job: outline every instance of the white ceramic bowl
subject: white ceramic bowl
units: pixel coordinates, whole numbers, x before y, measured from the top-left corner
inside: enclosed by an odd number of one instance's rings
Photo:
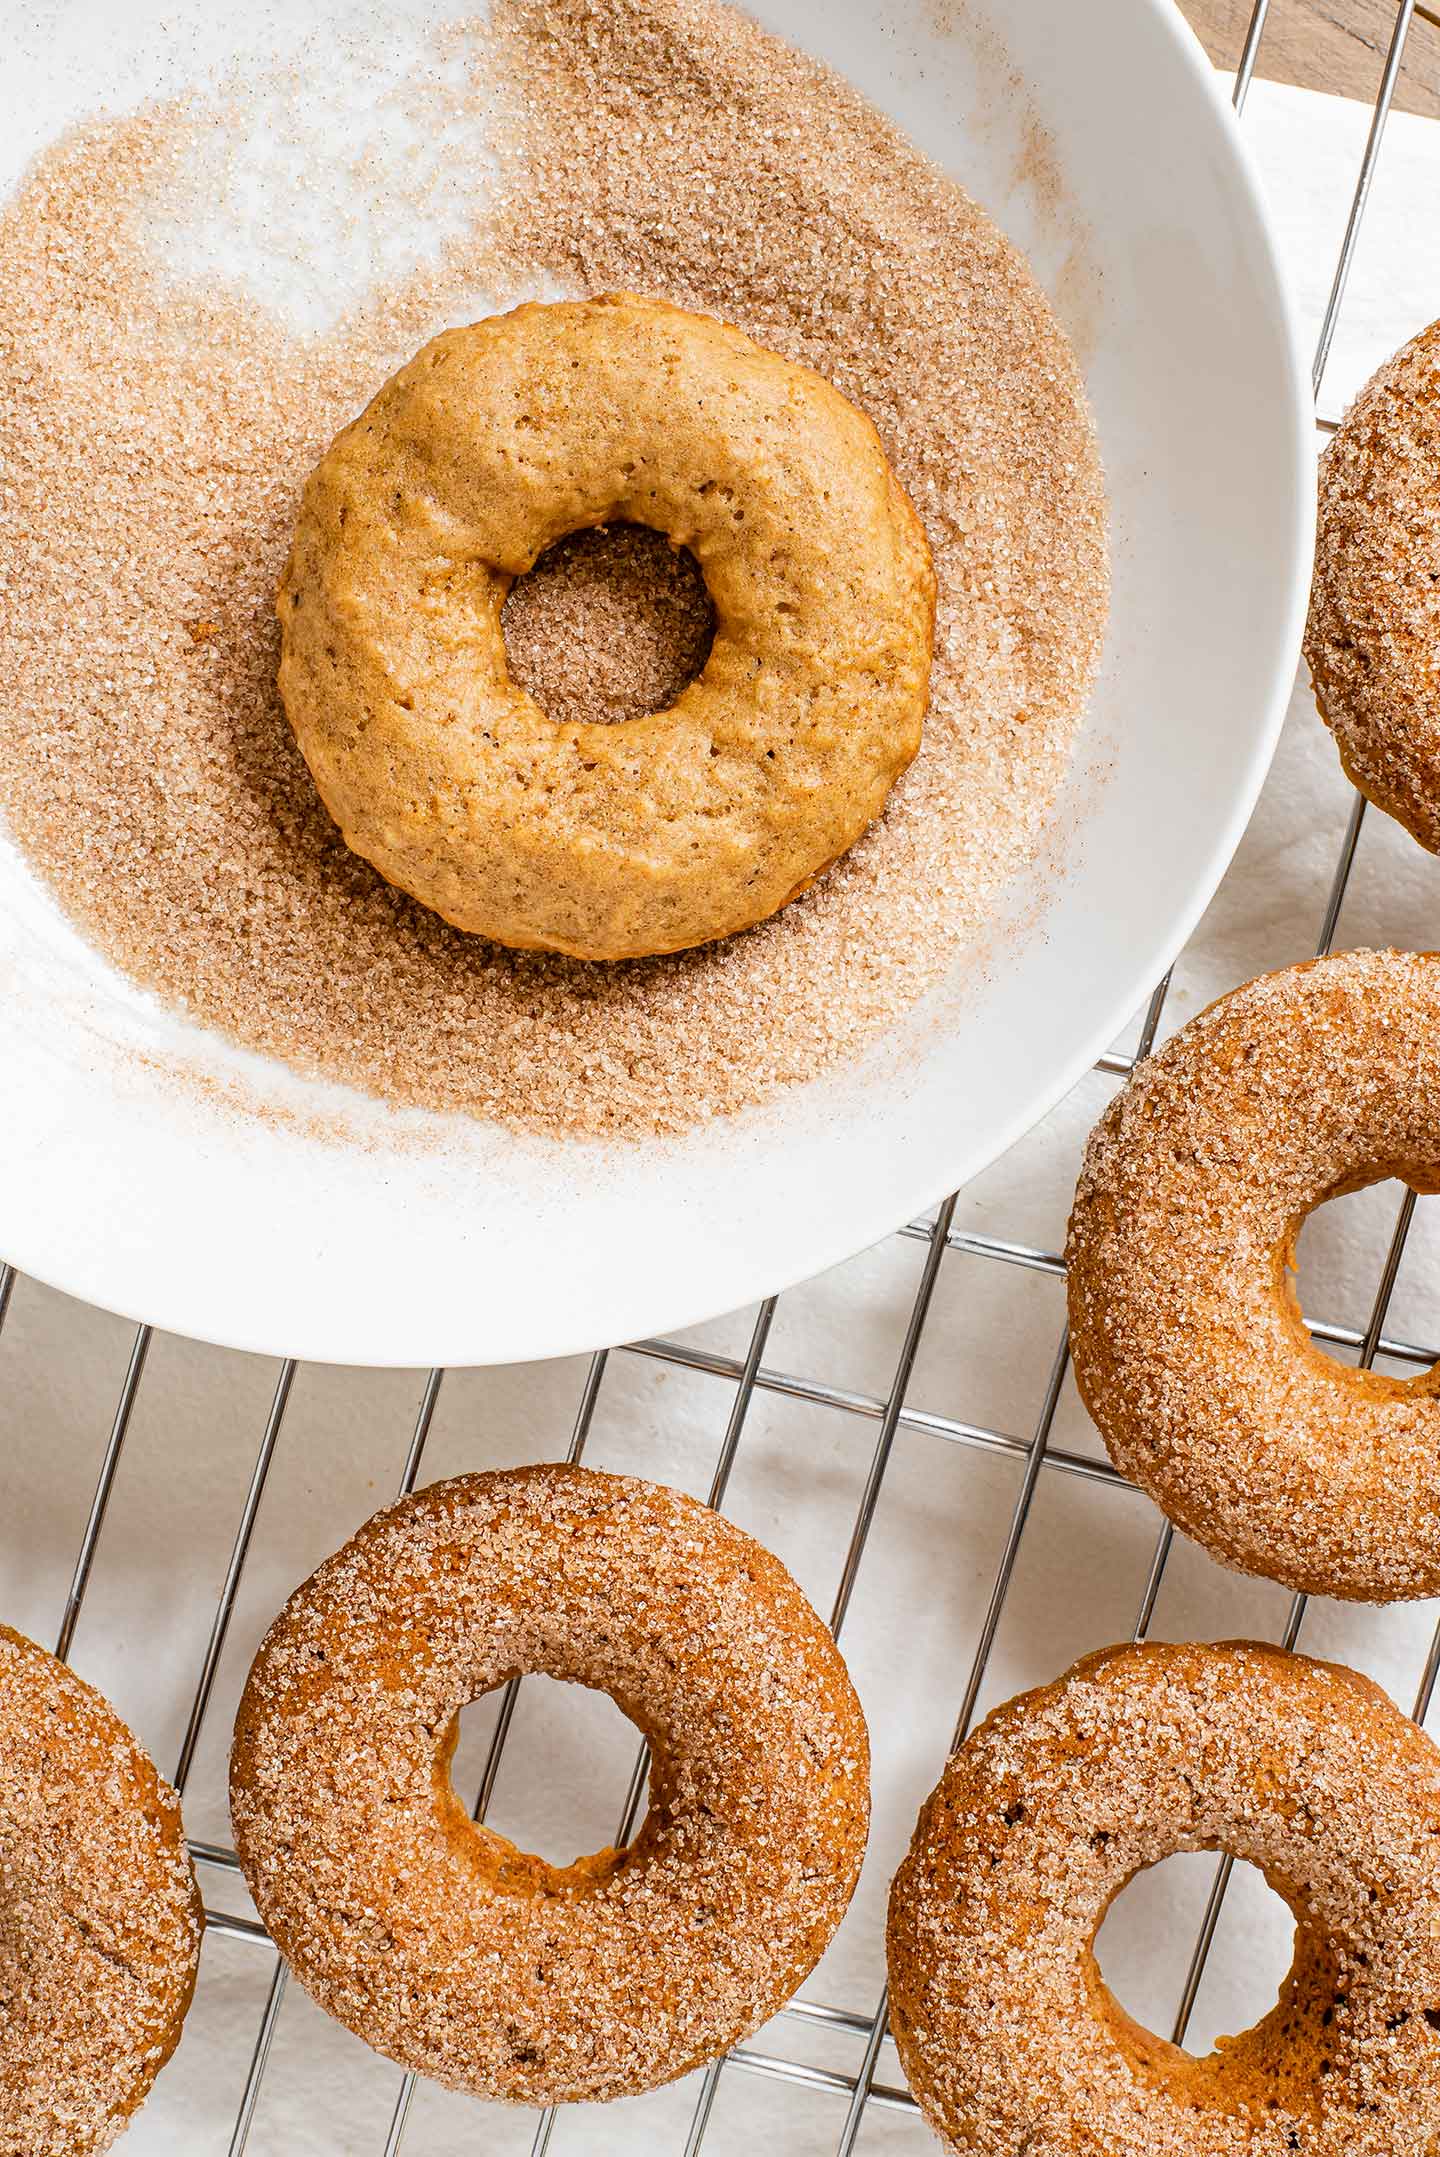
[[[846,73],[969,188],[1031,256],[1078,341],[1100,429],[1111,499],[1114,597],[1105,665],[1060,817],[1070,843],[1012,894],[1000,963],[937,1000],[873,1064],[672,1144],[597,1149],[543,1146],[468,1123],[400,1113],[285,1072],[188,1026],[125,983],[76,937],[11,852],[0,853],[0,1253],[75,1296],[229,1345],[360,1364],[478,1363],[552,1356],[690,1323],[772,1292],[865,1246],[976,1173],[1043,1115],[1120,1029],[1183,943],[1229,862],[1265,773],[1295,666],[1312,542],[1313,461],[1308,389],[1254,181],[1222,91],[1171,0],[1000,0],[952,11],[926,0],[760,0],[761,19]],[[238,52],[284,51],[296,10],[209,0],[22,0],[0,87],[0,185],[67,119],[192,78]],[[1062,213],[1023,153],[1032,113],[1049,129],[1067,206]],[[165,1071],[179,1062],[220,1086],[177,1086]],[[309,19],[355,0],[306,0]]]

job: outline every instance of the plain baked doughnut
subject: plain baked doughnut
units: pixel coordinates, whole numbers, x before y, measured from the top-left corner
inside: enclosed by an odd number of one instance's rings
[[[82,2157],[109,2147],[175,2048],[196,1982],[202,1911],[182,1835],[178,1801],[125,1725],[100,1695],[36,1643],[0,1625],[0,2150],[4,2157]]]
[[[1305,647],[1319,709],[1335,737],[1346,773],[1371,801],[1400,821],[1429,851],[1440,851],[1440,322],[1424,330],[1383,366],[1359,395],[1321,458],[1316,561]]]
[[[776,2012],[809,1973],[841,1919],[859,1871],[868,1820],[868,1746],[862,1714],[832,1638],[778,1561],[727,1520],[683,1495],[649,1483],[567,1467],[540,1467],[442,1482],[381,1512],[291,1598],[259,1650],[237,1718],[231,1789],[237,1852],[257,1907],[298,1977],[321,2005],[380,2052],[453,2087],[529,2105],[636,2094],[716,2056]],[[603,1689],[641,1729],[652,1750],[648,1813],[630,1846],[553,1867],[471,1821],[447,1771],[462,1706],[526,1671]]]
[[[1440,1187],[1440,955],[1360,950],[1273,972],[1219,999],[1139,1066],[1089,1139],[1070,1222],[1068,1296],[1076,1380],[1117,1467],[1140,1483],[1177,1525],[1224,1562],[1310,1592],[1377,1602],[1440,1593],[1440,1375],[1434,1368],[1409,1379],[1343,1367],[1310,1340],[1291,1281],[1296,1237],[1306,1216],[1327,1199],[1392,1175],[1425,1192]]]
[[[510,945],[602,960],[670,951],[724,937],[775,912],[841,855],[880,814],[893,782],[917,752],[927,700],[936,588],[925,536],[868,420],[817,373],[764,350],[728,324],[656,301],[614,294],[582,302],[530,305],[436,337],[337,438],[307,484],[279,600],[283,703],[323,800],[351,848],[458,927]],[[616,522],[646,524],[693,552],[715,605],[716,631],[705,667],[668,709],[617,724],[553,722],[509,674],[500,611],[514,581],[566,533]]]
[[[1124,1647],[1086,1657],[1063,1677],[996,1710],[956,1753],[921,1811],[910,1851],[893,1884],[887,1937],[894,2040],[921,2109],[952,2150],[992,2157],[1434,2157],[1440,2132],[1440,1752],[1372,1683],[1350,1671],[1253,1643]],[[1224,1850],[1259,1867],[1296,1915],[1295,1959],[1276,2006],[1254,2027],[1198,2059],[1134,2023],[1106,1987],[1091,1950],[1106,1909],[1137,1871],[1182,1850]]]

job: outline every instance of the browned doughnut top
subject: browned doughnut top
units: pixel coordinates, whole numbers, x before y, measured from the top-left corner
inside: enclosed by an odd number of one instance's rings
[[[1434,2157],[1440,2130],[1440,1752],[1372,1683],[1350,1671],[1252,1643],[1115,1648],[1083,1659],[1065,1676],[996,1710],[957,1752],[925,1806],[892,1890],[888,1938],[894,2038],[916,2098],[949,2147],[986,2157]],[[1134,2024],[1104,1985],[1091,1948],[1107,1908],[1136,1872],[1180,1850],[1224,1850],[1259,1867],[1296,1914],[1296,1956],[1275,2008],[1252,2029],[1198,2059]]]
[[[434,338],[336,439],[307,484],[279,600],[284,705],[322,797],[351,848],[458,927],[515,946],[604,960],[672,951],[730,935],[782,907],[859,838],[918,749],[928,694],[936,587],[927,541],[869,420],[816,372],[763,349],[734,327],[660,301],[614,293],[585,301],[526,305]],[[515,579],[566,534],[620,521],[653,528],[694,554],[715,607],[715,634],[703,669],[667,709],[613,724],[551,719],[510,674],[500,614]]]
[[[1395,1175],[1421,1191],[1440,1188],[1440,955],[1360,950],[1264,975],[1217,1001],[1141,1065],[1090,1137],[1069,1225],[1069,1307],[1077,1384],[1117,1466],[1135,1478],[1177,1524],[1224,1562],[1314,1593],[1378,1601],[1440,1593],[1440,1374],[1432,1370],[1407,1379],[1342,1367],[1310,1341],[1292,1284],[1295,1241],[1306,1215],[1331,1196]]]
[[[840,1921],[859,1872],[868,1820],[868,1744],[860,1708],[832,1638],[778,1561],[722,1517],[681,1494],[645,1482],[566,1467],[540,1467],[442,1482],[379,1513],[290,1599],[258,1653],[237,1718],[230,1793],[238,1852],[255,1901],[285,1955],[317,2002],[382,2053],[454,2087],[532,2105],[635,2094],[710,2060],[776,2012],[809,1973]],[[635,1722],[653,1750],[648,1813],[632,1844],[557,1868],[471,1822],[448,1778],[458,1713],[469,1701],[528,1671],[600,1688]]]
[[[134,1738],[103,1698],[37,1644],[0,1625],[0,2152],[5,2157],[77,2157],[107,2148],[145,2096],[178,2040],[197,1972],[202,1914],[181,1832],[178,1801]]]
[[[1321,714],[1334,733],[1347,774],[1372,801],[1398,819],[1430,851],[1440,851],[1440,322],[1420,333],[1379,370],[1357,399],[1321,459],[1316,563],[1305,649]]]

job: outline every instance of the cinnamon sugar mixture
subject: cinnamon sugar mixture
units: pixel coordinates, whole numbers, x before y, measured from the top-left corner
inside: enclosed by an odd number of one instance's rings
[[[549,1135],[675,1131],[854,1058],[905,1014],[985,928],[1001,887],[1035,852],[1065,769],[1103,635],[1107,591],[1102,478],[1076,363],[1030,271],[981,211],[843,83],[713,0],[496,0],[488,22],[448,30],[430,94],[456,147],[437,177],[418,148],[404,170],[442,196],[443,247],[425,270],[394,273],[376,237],[371,287],[322,331],[300,328],[237,277],[188,271],[163,241],[214,212],[216,144],[249,150],[245,111],[197,99],[73,133],[41,161],[0,219],[0,814],[73,920],[130,975],[250,1047],[408,1103],[465,1110]],[[513,954],[454,932],[348,853],[322,810],[277,701],[273,597],[302,480],[334,432],[435,328],[525,297],[622,287],[716,313],[826,375],[869,413],[929,532],[940,583],[938,641],[925,745],[878,826],[809,893],[769,922],[717,948],[610,967]],[[512,656],[556,716],[599,670],[543,651],[545,639],[609,638],[611,689],[650,700],[703,632],[694,604],[657,580],[646,621],[622,598],[633,558],[607,600],[589,571],[539,580],[507,624]],[[408,206],[372,177],[376,226]],[[347,247],[369,243],[363,199],[343,229]]]
[[[545,551],[528,575],[516,581],[502,609],[502,627],[511,673],[556,723],[616,723],[667,709],[704,667],[714,637],[714,611],[700,570],[687,549],[674,550],[663,534],[624,523],[569,535]]]

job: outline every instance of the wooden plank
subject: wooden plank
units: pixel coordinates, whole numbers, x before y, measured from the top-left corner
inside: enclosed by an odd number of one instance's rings
[[[1395,18],[1394,0],[1273,0],[1256,71],[1264,76],[1369,101],[1375,95]],[[1440,5],[1421,5],[1416,11],[1397,94],[1398,107],[1440,118]],[[1251,15],[1251,0],[1182,0],[1185,12],[1214,60],[1233,68],[1241,50]]]

